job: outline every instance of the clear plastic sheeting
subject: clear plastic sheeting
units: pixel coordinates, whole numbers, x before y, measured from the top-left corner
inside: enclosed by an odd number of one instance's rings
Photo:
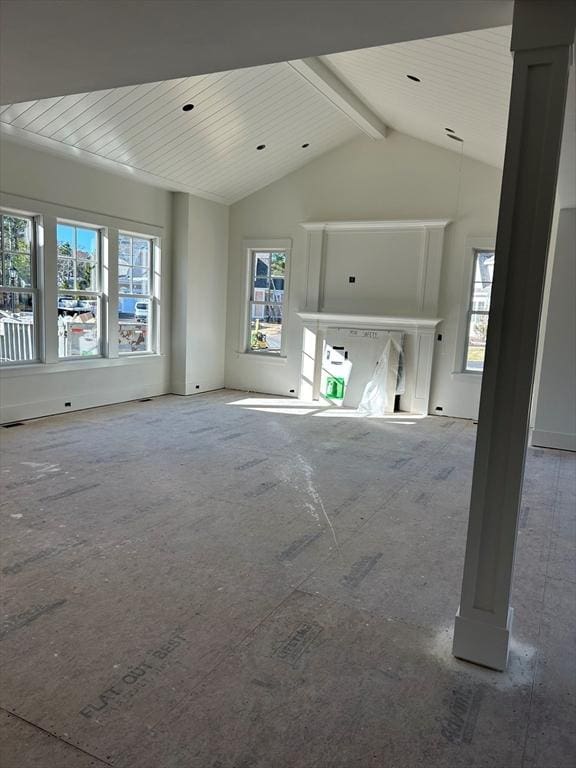
[[[383,350],[377,362],[373,376],[364,389],[363,395],[357,409],[359,414],[366,416],[380,416],[394,411],[394,403],[395,395],[403,393],[404,389],[404,371],[402,345],[390,335]]]

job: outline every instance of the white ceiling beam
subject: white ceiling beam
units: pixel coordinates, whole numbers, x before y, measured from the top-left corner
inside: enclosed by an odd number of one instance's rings
[[[340,80],[326,64],[316,57],[312,57],[288,62],[290,66],[351,120],[366,134],[374,139],[381,139],[387,136],[388,128],[378,115],[373,112],[351,89]]]

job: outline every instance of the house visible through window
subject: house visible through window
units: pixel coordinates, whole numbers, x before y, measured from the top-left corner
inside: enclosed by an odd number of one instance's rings
[[[0,364],[11,364],[37,360],[35,327],[37,300],[33,219],[5,212],[0,215]]]
[[[118,313],[119,353],[146,352],[153,352],[153,316],[154,312],[153,291],[153,239],[120,232],[119,239],[119,253],[118,276],[119,286]]]
[[[57,223],[57,274],[58,296],[58,352],[60,358],[83,356],[93,357],[101,355],[101,254],[100,233],[98,229],[66,223]]]
[[[250,254],[251,266],[249,311],[249,349],[254,352],[265,352],[280,353],[282,349],[282,336],[286,283],[287,251],[279,251],[251,250]]]
[[[465,371],[479,372],[483,371],[490,304],[494,265],[494,252],[485,250],[474,250],[474,271],[469,305],[466,342],[465,365]]]

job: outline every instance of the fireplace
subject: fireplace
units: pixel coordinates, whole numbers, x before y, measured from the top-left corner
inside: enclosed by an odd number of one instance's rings
[[[384,346],[388,334],[392,334],[397,339],[401,338],[404,355],[405,379],[404,393],[400,395],[400,411],[424,415],[428,413],[435,329],[440,320],[436,318],[417,318],[299,312],[303,325],[303,334],[300,397],[313,400],[325,399],[322,385],[328,373],[325,363],[327,351],[335,347],[344,347],[344,352],[348,352],[346,371],[350,385],[348,398],[341,401],[344,406],[356,407],[364,386],[371,377],[375,364]]]
[[[308,222],[301,225],[307,232],[307,276],[306,305],[298,314],[303,326],[303,334],[300,397],[320,400],[326,393],[326,382],[329,372],[334,375],[334,359],[340,354],[343,359],[335,361],[347,384],[347,392],[343,399],[331,399],[333,403],[356,408],[365,385],[372,376],[376,362],[389,336],[401,341],[404,354],[405,386],[400,398],[400,410],[416,414],[428,414],[435,331],[440,320],[437,316],[444,234],[448,220],[369,221]]]

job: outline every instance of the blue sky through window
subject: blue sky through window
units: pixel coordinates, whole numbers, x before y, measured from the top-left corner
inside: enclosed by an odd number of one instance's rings
[[[57,239],[58,245],[65,243],[69,243],[74,250],[75,244],[75,239],[74,230],[76,229],[76,246],[79,251],[95,255],[97,251],[97,232],[94,230],[80,228],[75,228],[74,226],[65,224],[57,224]]]

